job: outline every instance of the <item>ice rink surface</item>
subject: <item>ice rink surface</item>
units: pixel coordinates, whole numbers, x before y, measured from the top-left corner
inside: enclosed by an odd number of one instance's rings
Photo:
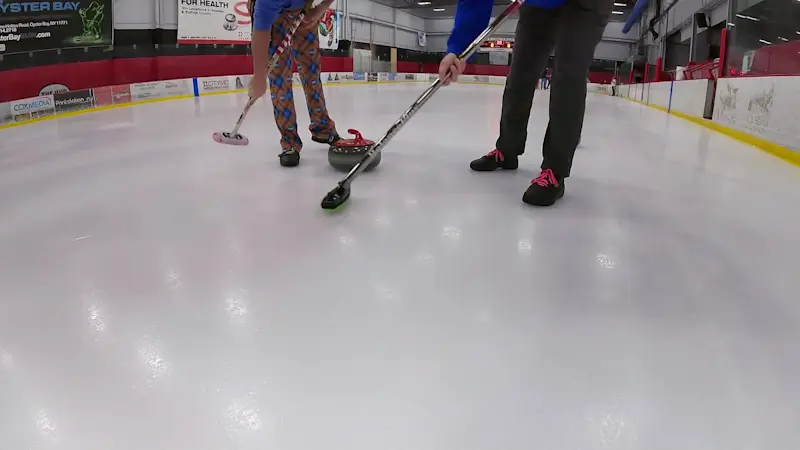
[[[246,97],[225,95],[150,104],[63,118],[0,131],[0,446],[4,450],[580,450],[788,450],[800,447],[800,170],[758,150],[685,121],[621,99],[590,94],[582,140],[564,199],[548,210],[528,207],[520,199],[539,166],[549,94],[537,94],[531,121],[528,149],[517,172],[472,173],[467,163],[493,148],[498,125],[502,87],[461,85],[441,90],[386,148],[380,168],[356,180],[348,207],[337,216],[324,213],[318,203],[343,175],[328,167],[326,148],[307,139],[301,166],[289,169],[278,166],[278,136],[269,105],[259,102],[241,130],[251,139],[250,147],[226,147],[212,142],[211,132],[232,127]],[[326,87],[329,107],[341,133],[351,126],[376,140],[425,88],[423,84]],[[308,120],[298,91],[302,129]]]

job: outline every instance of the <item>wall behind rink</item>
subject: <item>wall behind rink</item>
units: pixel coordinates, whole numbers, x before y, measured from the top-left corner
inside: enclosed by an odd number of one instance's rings
[[[59,116],[100,110],[156,101],[238,92],[245,92],[252,75],[231,75],[223,76],[201,77],[127,84],[122,84],[70,91],[60,91],[38,95],[34,97],[0,103],[0,128],[14,126]],[[430,83],[436,79],[437,75],[427,73],[343,72],[323,72],[321,78],[326,86],[415,82]],[[465,75],[459,78],[459,83],[466,83],[501,86],[505,84],[505,76],[477,75]],[[588,88],[589,92],[607,94],[609,86],[591,83]],[[299,74],[294,74],[295,88],[300,86]]]
[[[715,80],[688,80],[621,85],[617,89],[618,96],[659,108],[682,116],[697,123],[750,144],[792,163],[800,166],[800,113],[797,106],[797,100],[800,96],[800,76],[769,76],[757,77],[723,78]]]
[[[717,87],[715,109],[712,119],[718,123],[800,152],[800,111],[797,106],[800,98],[800,77],[788,76],[777,77],[756,77],[726,78],[719,80]]]

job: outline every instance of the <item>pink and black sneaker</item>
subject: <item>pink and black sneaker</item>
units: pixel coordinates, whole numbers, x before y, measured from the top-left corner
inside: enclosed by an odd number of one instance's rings
[[[531,184],[524,194],[522,199],[524,203],[537,206],[550,206],[563,196],[565,191],[564,182],[564,178],[558,176],[550,169],[543,169],[538,177],[532,180]]]
[[[474,160],[470,163],[470,168],[475,171],[493,171],[497,169],[514,170],[518,168],[518,155],[504,155],[499,149],[495,149],[478,159]]]

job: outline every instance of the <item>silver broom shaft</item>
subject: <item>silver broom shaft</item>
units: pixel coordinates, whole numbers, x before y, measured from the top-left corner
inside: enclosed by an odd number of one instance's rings
[[[369,164],[375,156],[394,136],[408,121],[433,95],[442,85],[442,80],[438,77],[401,116],[389,129],[383,137],[378,141],[372,147],[364,156],[350,171],[346,176],[339,184],[340,186],[349,185]],[[524,0],[515,0],[459,55],[459,59],[465,60],[472,56],[479,48],[483,42],[496,32],[500,25],[518,9],[524,2]]]

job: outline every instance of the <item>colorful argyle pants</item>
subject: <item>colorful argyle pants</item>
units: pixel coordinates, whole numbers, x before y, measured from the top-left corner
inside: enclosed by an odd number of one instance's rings
[[[305,95],[310,119],[309,129],[313,136],[327,140],[331,136],[336,135],[335,124],[328,114],[321,79],[321,57],[316,27],[309,30],[298,30],[292,40],[291,48],[286,49],[269,75],[271,97],[276,123],[281,134],[281,146],[283,150],[294,149],[299,152],[302,147],[302,141],[298,133],[297,119],[292,87],[292,60],[296,63],[297,68]],[[270,50],[271,57],[277,48],[301,11],[284,11],[272,26]]]

